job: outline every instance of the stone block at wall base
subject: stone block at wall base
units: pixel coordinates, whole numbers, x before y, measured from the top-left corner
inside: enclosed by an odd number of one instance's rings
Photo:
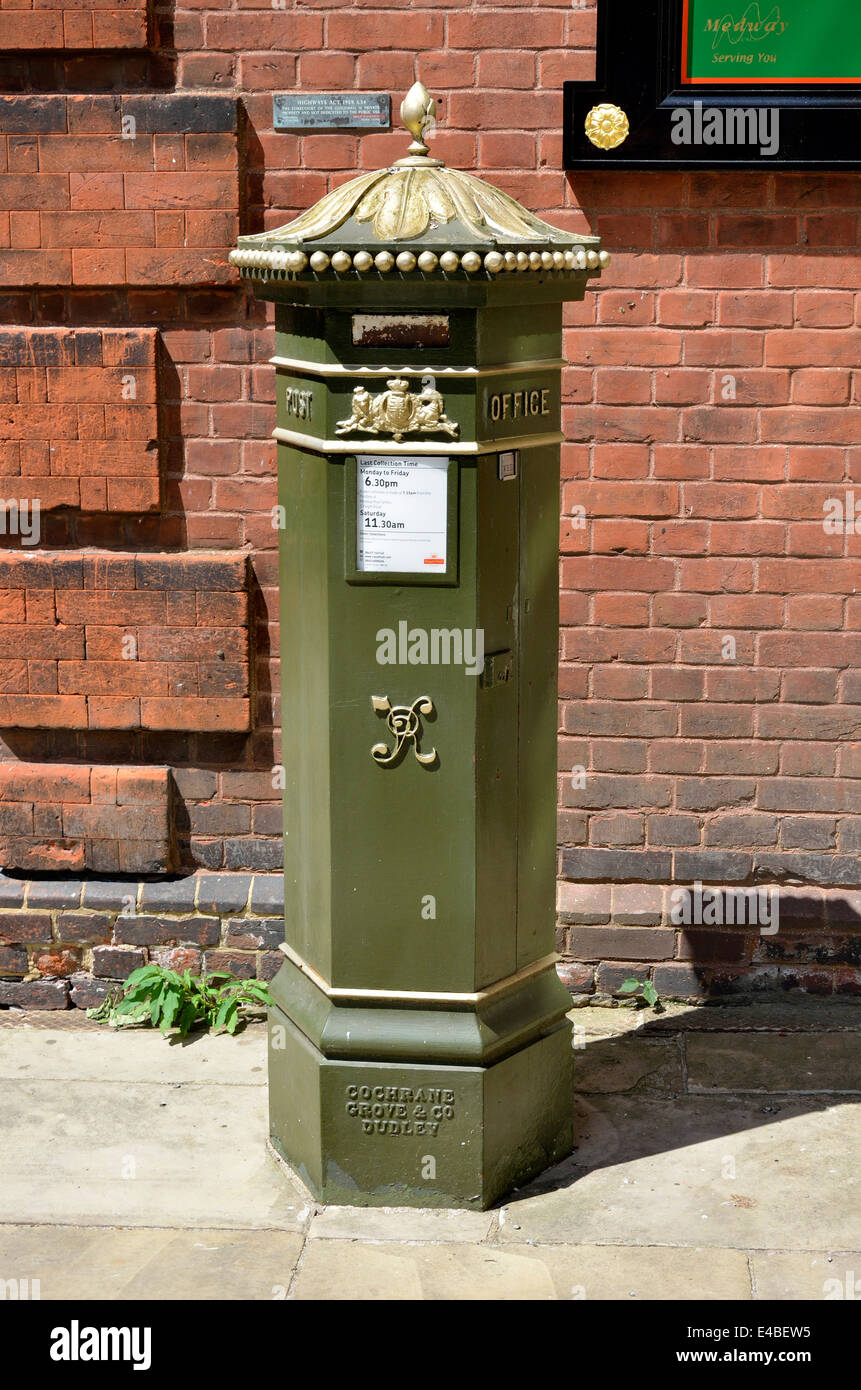
[[[564,882],[559,883],[557,940],[560,976],[579,1002],[612,1002],[625,979],[632,977],[652,983],[661,999],[697,1002],[790,991],[861,998],[861,890],[769,882],[738,884],[731,881],[723,884],[697,882],[684,884]]]
[[[559,974],[578,1002],[612,1002],[626,977],[652,981],[660,998],[695,1002],[793,991],[861,999],[861,891],[768,884],[704,889],[702,899],[681,900],[674,884],[559,884]],[[152,961],[177,970],[228,970],[242,978],[272,979],[280,964],[284,931],[282,874],[200,872],[170,879],[45,878],[28,880],[0,874],[0,1007],[47,1009],[90,1008],[141,964]]]
[[[180,971],[227,970],[243,979],[270,980],[283,960],[279,947],[284,935],[282,874],[198,873],[166,880],[71,878],[26,880],[0,874],[0,1008],[59,1009],[95,1007],[137,967],[150,962]]]

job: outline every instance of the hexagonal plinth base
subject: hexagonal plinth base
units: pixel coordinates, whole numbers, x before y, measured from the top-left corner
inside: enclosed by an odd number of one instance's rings
[[[327,1060],[277,1007],[270,1016],[270,1129],[273,1146],[321,1201],[340,1205],[486,1208],[568,1154],[574,1146],[570,1028],[567,1023],[489,1067]]]

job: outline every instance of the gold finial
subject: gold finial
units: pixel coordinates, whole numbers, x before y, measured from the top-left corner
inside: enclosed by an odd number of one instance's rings
[[[422,83],[417,81],[410,89],[401,105],[400,112],[402,122],[414,138],[407,153],[411,156],[428,156],[428,147],[424,141],[425,130],[436,115],[436,103]]]

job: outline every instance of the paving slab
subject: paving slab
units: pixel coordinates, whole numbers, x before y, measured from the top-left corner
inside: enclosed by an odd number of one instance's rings
[[[582,1246],[524,1247],[519,1250],[474,1245],[369,1246],[329,1242],[308,1245],[290,1295],[296,1299],[343,1298],[353,1299],[504,1300],[685,1299],[751,1299],[751,1287],[747,1258],[738,1251],[677,1250],[665,1247]]]
[[[751,1258],[755,1295],[758,1299],[790,1301],[804,1300],[821,1301],[861,1301],[861,1257],[858,1253],[804,1252],[771,1251],[755,1254]]]
[[[574,1050],[574,1091],[581,1094],[618,1092],[636,1089],[640,1091],[656,1091],[673,1094],[680,1093],[684,1087],[682,1049],[677,1039],[646,1038],[639,1034],[629,1034],[618,1037],[598,1037],[586,1042],[585,1048]]]
[[[304,1195],[290,1184],[266,1153],[267,1098],[264,1086],[197,1084],[172,1081],[168,1064],[160,1083],[100,1081],[6,1080],[0,1088],[0,1222],[15,1222],[141,1226],[164,1225],[302,1229],[308,1214]]]
[[[487,1238],[496,1225],[496,1216],[493,1212],[429,1209],[336,1207],[317,1208],[308,1228],[309,1238],[317,1239],[361,1240],[371,1242],[465,1242],[479,1243]]]
[[[524,1247],[523,1253],[540,1262],[552,1278],[557,1299],[651,1301],[751,1299],[749,1260],[744,1252],[711,1248],[675,1248],[667,1246],[582,1245],[578,1246]]]
[[[575,1110],[575,1155],[518,1193],[507,1205],[508,1218],[499,1231],[502,1242],[531,1241],[537,1244],[620,1243],[770,1249],[778,1245],[790,1249],[861,1249],[861,1181],[856,1158],[861,1142],[861,1108],[848,1102],[830,1104],[814,1099],[764,1103],[741,1097],[667,1099],[634,1094],[578,1099]]]
[[[273,1300],[286,1298],[302,1245],[301,1235],[279,1231],[236,1231],[201,1228],[195,1230],[149,1229],[98,1229],[90,1227],[44,1226],[0,1226],[0,1267],[10,1278],[39,1280],[40,1299],[180,1300],[213,1299]]]
[[[233,1037],[227,1034],[192,1033],[184,1040],[163,1037],[154,1030],[135,1027],[118,1030],[90,1022],[84,1034],[72,1028],[50,1030],[25,1028],[0,1030],[0,1081],[33,1078],[42,1081],[82,1081],[168,1085],[187,1082],[266,1087],[267,1078],[267,1044],[265,1024],[252,1024]]]
[[[0,1278],[40,1278],[42,1298],[425,1299],[570,1300],[835,1298],[861,1280],[861,1180],[856,1174],[861,1118],[857,1092],[823,1092],[822,1087],[857,1085],[857,1011],[825,1011],[820,1028],[806,1030],[799,1021],[809,1014],[792,1006],[768,1010],[676,1008],[672,1017],[630,1010],[575,1010],[585,1046],[575,1049],[579,1094],[574,1098],[577,1148],[570,1158],[491,1213],[322,1207],[267,1152],[265,1027],[253,1026],[234,1039],[198,1034],[184,1044],[170,1044],[149,1029],[117,1033],[83,1021],[0,1020]]]
[[[302,1301],[323,1299],[338,1300],[551,1300],[557,1297],[553,1280],[544,1263],[516,1250],[495,1249],[482,1245],[447,1244],[433,1245],[369,1245],[322,1240],[308,1242],[291,1291],[291,1297]]]
[[[848,1046],[845,1033],[813,1034],[791,1033],[784,1036],[773,1034],[691,1034],[684,1041],[689,1092],[760,1092],[774,1094],[805,1094],[830,1093],[861,1096],[861,1045]]]

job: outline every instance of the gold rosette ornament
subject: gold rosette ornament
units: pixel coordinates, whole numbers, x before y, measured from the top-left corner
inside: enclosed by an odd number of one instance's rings
[[[591,109],[586,117],[585,126],[586,135],[592,144],[601,149],[608,150],[616,148],[622,144],[628,136],[630,129],[628,117],[622,109],[614,104],[605,103]]]

